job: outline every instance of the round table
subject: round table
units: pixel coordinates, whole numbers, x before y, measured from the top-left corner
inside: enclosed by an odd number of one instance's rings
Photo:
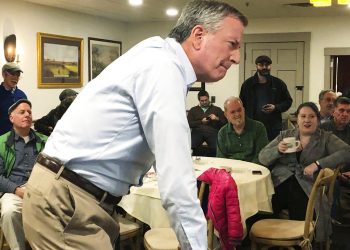
[[[271,198],[274,193],[273,185],[271,180],[270,171],[266,168],[260,165],[244,161],[220,158],[208,157],[194,157],[193,160],[194,169],[197,177],[206,170],[212,167],[217,168],[224,168],[230,171],[232,176],[236,183],[238,190],[238,194],[240,205],[241,218],[244,230],[246,231],[245,220],[259,211],[272,212]],[[152,228],[166,227],[170,227],[169,219],[166,212],[163,208],[161,204],[157,182],[155,174],[152,172],[145,177],[143,186],[139,187],[131,187],[129,195],[124,196],[119,205],[128,213],[139,220],[147,224]]]

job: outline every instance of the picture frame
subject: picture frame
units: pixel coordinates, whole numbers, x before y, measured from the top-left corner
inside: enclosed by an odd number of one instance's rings
[[[107,66],[121,55],[122,51],[122,41],[117,41],[98,38],[88,37],[88,57],[89,79],[90,82],[93,79],[103,71]]]
[[[196,82],[192,85],[193,86],[189,88],[189,91],[198,91],[205,90],[205,82]]]
[[[78,88],[83,86],[83,39],[81,38],[58,35],[38,32],[37,35],[37,52],[38,84],[38,88]]]

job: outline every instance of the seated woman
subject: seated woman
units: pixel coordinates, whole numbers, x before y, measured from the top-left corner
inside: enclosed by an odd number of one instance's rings
[[[275,193],[272,199],[273,210],[276,215],[283,209],[287,208],[289,211],[289,217],[293,220],[304,220],[305,216],[308,199],[316,174],[320,168],[334,168],[341,163],[350,163],[350,146],[348,145],[332,133],[319,129],[320,119],[320,114],[316,105],[311,102],[306,102],[299,106],[296,113],[297,117],[297,128],[290,130],[283,131],[272,141],[264,148],[260,151],[259,160],[262,164],[270,168],[273,182],[275,189]],[[289,153],[288,144],[282,140],[287,137],[293,137],[300,141],[299,146],[295,152]]]

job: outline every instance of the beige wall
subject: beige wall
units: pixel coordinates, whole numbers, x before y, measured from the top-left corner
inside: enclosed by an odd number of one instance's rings
[[[25,92],[33,104],[33,115],[34,119],[39,118],[47,113],[59,103],[58,95],[63,89],[37,89],[37,49],[36,36],[37,32],[41,32],[69,36],[84,38],[83,78],[84,85],[88,80],[88,46],[87,37],[94,37],[115,40],[126,41],[126,24],[98,17],[76,13],[24,2],[16,0],[1,0],[0,17],[0,66],[2,67],[5,61],[3,50],[3,42],[5,37],[10,34],[16,34],[17,40],[17,45],[23,53],[20,56],[20,65],[24,72],[21,76],[18,86]],[[81,90],[77,89],[78,93]]]
[[[310,85],[309,100],[317,102],[319,91],[323,89],[324,83],[323,77],[324,75],[324,48],[329,47],[350,47],[350,34],[349,30],[350,22],[350,17],[333,17],[311,18],[301,18],[267,19],[250,19],[249,24],[246,30],[246,34],[273,33],[302,32],[311,32],[310,57]],[[227,74],[225,78],[218,83],[209,85],[207,89],[211,95],[216,95],[217,105],[222,107],[224,100],[230,95],[239,95],[239,91],[238,66],[233,66]],[[151,23],[144,23],[140,29],[137,25],[129,25],[128,38],[133,38],[129,41],[131,45],[135,41],[154,34],[162,34],[161,26]],[[191,93],[188,97],[187,106],[190,107],[197,104],[196,95]],[[164,29],[169,27],[169,25],[164,25]]]
[[[150,36],[158,35],[165,37],[175,22],[126,24],[98,17],[65,11],[24,2],[17,0],[1,0],[0,17],[0,43],[3,44],[4,37],[13,33],[17,35],[17,42],[23,53],[20,64],[24,71],[19,87],[26,92],[29,98],[33,103],[34,118],[41,117],[58,104],[58,95],[62,89],[37,89],[37,79],[36,32],[43,32],[84,38],[84,84],[88,78],[87,37],[95,37],[114,40],[119,40],[123,42],[123,53],[138,42]],[[273,19],[251,19],[246,34],[269,33],[304,32],[311,32],[310,59],[310,87],[309,100],[316,101],[319,92],[323,87],[324,63],[324,47],[350,47],[350,33],[348,29],[350,22],[350,17],[324,17],[322,18],[295,18]],[[215,95],[217,105],[222,107],[223,102],[229,95],[239,95],[239,71],[238,66],[232,66],[225,78],[218,83],[208,85],[207,89],[211,95]],[[189,92],[187,108],[197,104],[196,92]],[[0,48],[0,65],[4,63],[3,52]]]

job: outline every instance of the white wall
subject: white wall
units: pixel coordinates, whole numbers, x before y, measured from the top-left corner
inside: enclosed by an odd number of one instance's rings
[[[37,61],[36,32],[43,32],[84,38],[84,83],[88,82],[87,37],[95,37],[114,40],[119,40],[123,42],[123,53],[140,41],[148,37],[158,35],[165,37],[175,22],[154,22],[131,24],[127,24],[101,18],[28,3],[17,0],[1,0],[0,17],[0,43],[3,44],[3,38],[12,33],[16,34],[18,46],[22,48],[23,53],[20,64],[24,72],[23,76],[19,83],[19,87],[26,92],[29,98],[33,103],[34,118],[41,117],[58,104],[58,96],[62,89],[37,89]],[[323,89],[324,65],[324,47],[350,47],[349,17],[323,17],[321,18],[294,18],[272,19],[250,19],[248,28],[246,30],[246,34],[269,33],[303,32],[311,32],[310,59],[310,87],[309,100],[316,101],[319,91]],[[206,86],[209,93],[216,96],[216,104],[221,107],[227,96],[239,94],[239,66],[232,66],[224,79],[219,82]],[[188,108],[197,104],[196,92],[189,92],[187,106]],[[0,65],[4,63],[3,52],[0,48]]]
[[[59,103],[58,95],[63,89],[37,89],[37,40],[36,36],[37,32],[41,32],[83,38],[84,42],[83,75],[83,79],[84,85],[88,80],[88,37],[93,37],[113,40],[126,41],[126,24],[98,17],[76,13],[15,0],[1,0],[0,17],[0,62],[1,68],[5,61],[3,50],[3,42],[5,37],[11,34],[15,34],[17,38],[17,45],[22,52],[20,56],[20,65],[24,72],[21,76],[18,87],[24,91],[32,102],[33,106],[33,118],[36,119],[46,114]],[[78,93],[81,90],[77,89]]]
[[[266,19],[249,19],[249,24],[245,32],[247,34],[270,33],[305,32],[311,32],[310,57],[310,83],[309,100],[317,103],[319,91],[323,89],[324,83],[324,48],[329,47],[350,47],[350,34],[349,30],[350,22],[350,17],[333,17],[311,18],[303,18]],[[225,99],[231,95],[239,96],[239,75],[238,66],[232,66],[224,79],[217,83],[208,85],[207,89],[210,95],[216,95],[216,104],[221,107]],[[159,28],[160,24],[148,23],[144,23],[140,29],[136,24],[128,25],[129,29],[128,37],[132,38],[131,43],[154,34],[160,34],[165,33]],[[197,104],[195,92],[188,95],[187,108]],[[170,24],[166,24],[163,29],[168,29]]]

